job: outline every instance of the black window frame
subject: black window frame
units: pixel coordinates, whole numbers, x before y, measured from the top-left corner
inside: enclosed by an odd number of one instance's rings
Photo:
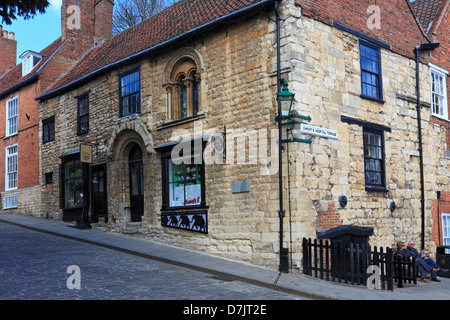
[[[366,41],[360,39],[359,42],[360,69],[361,81],[361,97],[373,100],[384,103],[383,96],[382,73],[381,48],[378,46]],[[376,70],[370,69],[364,67],[363,59],[370,60],[369,57],[364,57],[362,47],[366,47],[372,50],[376,51],[376,60],[371,60],[372,62],[376,62],[377,66]],[[364,81],[365,75],[375,76],[377,77],[375,86],[377,89],[377,96],[370,95],[365,93],[364,85],[368,85],[373,86],[375,84]]]
[[[172,149],[174,145],[171,144],[171,146],[158,150],[161,154],[162,172],[162,211],[174,211],[182,209],[185,210],[190,210],[206,209],[205,190],[205,164],[203,160],[203,153],[204,145],[203,143],[201,149],[194,146],[190,149],[191,155],[191,164],[195,164],[195,158],[201,158],[200,163],[197,163],[199,170],[199,178],[201,187],[201,198],[199,204],[186,204],[179,206],[170,206],[170,191],[169,189],[171,184],[169,175],[170,173],[170,161],[172,161]],[[194,181],[191,179],[187,179],[182,181],[188,183]]]
[[[141,77],[140,66],[139,66],[119,74],[119,79],[118,83],[119,89],[119,117],[123,117],[135,114],[141,114]],[[122,85],[122,80],[136,73],[138,73],[138,81],[132,82],[134,84],[137,82],[139,83],[139,89],[134,91],[130,92],[123,91],[125,87],[131,87],[131,83],[127,83],[124,85]],[[126,98],[133,96],[137,94],[136,103],[136,110],[129,110],[129,112],[124,112],[124,102]]]
[[[53,184],[53,172],[48,172],[50,173],[45,173],[45,185],[52,184]]]
[[[76,152],[68,155],[60,156],[61,162],[59,166],[59,192],[60,208],[64,210],[69,210],[80,209],[89,205],[89,200],[89,164],[81,162],[80,153]],[[68,177],[66,174],[66,166],[71,164],[79,170],[70,173]],[[75,182],[82,186],[82,190],[71,190],[70,186],[73,187]],[[69,197],[73,195],[74,205],[67,205],[67,197]],[[75,200],[79,201],[75,206]],[[80,196],[82,192],[83,196]],[[69,188],[65,187],[69,186]]]
[[[364,173],[365,187],[367,191],[387,191],[386,176],[386,168],[385,145],[385,139],[384,130],[378,130],[373,128],[363,127],[363,144],[364,166]],[[380,145],[372,144],[366,140],[366,134],[376,135],[380,137]],[[381,158],[374,157],[369,156],[367,150],[371,148],[379,148],[380,156]],[[369,180],[372,174],[377,174],[377,172],[380,176],[380,183],[374,183]],[[380,166],[379,170],[377,170],[375,163],[380,160]],[[371,164],[375,166],[368,170],[368,168]]]
[[[77,134],[80,135],[84,134],[88,132],[89,132],[89,92],[87,92],[77,97]]]
[[[43,120],[42,121],[42,135],[43,133],[42,140],[43,144],[45,144],[51,142],[55,140],[55,117],[54,115],[52,116],[47,118]]]

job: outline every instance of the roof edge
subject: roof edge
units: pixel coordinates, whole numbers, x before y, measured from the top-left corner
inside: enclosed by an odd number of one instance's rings
[[[0,93],[0,98],[26,85],[36,80],[37,80],[39,75],[36,72],[35,74],[25,80],[24,80],[13,86]]]
[[[405,0],[410,11],[419,29],[424,37],[427,41],[431,42],[427,35],[427,33],[423,28],[423,27],[417,17],[416,14],[413,9],[409,0]]]
[[[429,33],[430,34],[433,35],[440,26],[446,12],[449,11],[450,4],[450,0],[445,0],[447,1],[444,1],[441,7],[438,11],[435,18],[431,23],[429,28],[427,32],[427,37]]]

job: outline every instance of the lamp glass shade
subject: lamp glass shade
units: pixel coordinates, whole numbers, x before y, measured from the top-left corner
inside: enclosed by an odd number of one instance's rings
[[[290,115],[291,110],[295,94],[288,91],[288,84],[286,80],[283,85],[283,89],[282,92],[278,93],[277,96],[278,103],[279,107],[279,115],[282,117],[289,117]]]

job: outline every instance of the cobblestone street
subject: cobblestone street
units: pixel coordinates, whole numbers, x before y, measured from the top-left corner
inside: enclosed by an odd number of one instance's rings
[[[75,300],[79,299],[124,300],[276,300],[300,299],[301,297],[238,281],[228,281],[212,275],[117,251],[5,224],[0,222],[0,300],[36,299],[49,300]],[[75,274],[66,268],[73,265],[78,266],[80,271],[80,289],[69,289],[67,285]]]

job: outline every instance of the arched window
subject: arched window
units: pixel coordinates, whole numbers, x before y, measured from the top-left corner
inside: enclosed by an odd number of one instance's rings
[[[185,78],[181,77],[180,78],[178,82],[179,90],[179,118],[186,118],[188,115],[188,94],[187,87],[185,83]]]
[[[168,113],[169,119],[174,120],[183,119],[197,115],[200,110],[200,82],[201,60],[194,49],[184,48],[174,54],[166,67],[164,78],[164,85],[167,91]]]

